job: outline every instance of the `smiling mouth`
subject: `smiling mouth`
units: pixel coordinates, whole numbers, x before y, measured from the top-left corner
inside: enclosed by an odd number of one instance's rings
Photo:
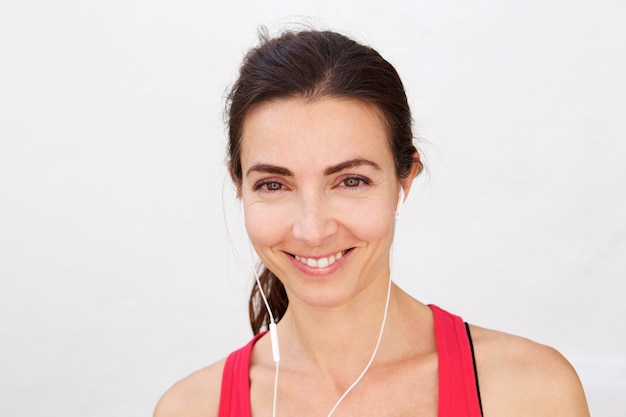
[[[328,257],[316,258],[310,258],[302,257],[297,255],[289,254],[293,257],[298,261],[303,264],[313,268],[325,268],[333,264],[340,259],[346,254],[354,248],[351,248],[346,250],[338,252],[335,254]]]

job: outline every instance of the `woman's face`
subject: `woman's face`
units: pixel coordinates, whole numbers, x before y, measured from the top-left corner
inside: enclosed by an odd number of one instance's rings
[[[253,246],[266,266],[276,274],[284,284],[292,303],[296,299],[311,305],[326,306],[341,305],[351,300],[373,283],[386,285],[389,272],[389,252],[393,237],[395,219],[394,215],[401,183],[397,178],[384,124],[376,111],[358,101],[325,97],[308,103],[300,98],[279,99],[261,104],[248,114],[243,124],[241,161],[242,177],[240,192],[244,207],[246,227]],[[408,179],[404,185],[411,185]]]

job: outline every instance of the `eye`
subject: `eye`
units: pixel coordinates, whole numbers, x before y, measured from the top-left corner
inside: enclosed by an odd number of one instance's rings
[[[367,178],[359,176],[350,176],[341,180],[340,184],[344,187],[349,188],[357,188],[365,185],[369,185],[371,183],[370,182]]]
[[[264,180],[266,181],[261,181],[257,183],[253,186],[255,191],[270,192],[274,192],[279,191],[285,188],[282,183],[278,181],[270,180]]]
[[[282,188],[282,184],[281,184],[277,182],[269,182],[265,184],[266,188],[270,191],[276,191]]]

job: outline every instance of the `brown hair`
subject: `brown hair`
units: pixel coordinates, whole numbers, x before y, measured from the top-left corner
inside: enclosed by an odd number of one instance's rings
[[[403,85],[394,67],[372,48],[360,44],[341,34],[329,31],[306,30],[298,32],[286,32],[274,39],[262,34],[260,45],[248,52],[242,63],[238,79],[233,86],[227,101],[229,137],[229,163],[234,182],[240,184],[242,180],[241,155],[241,132],[246,115],[260,103],[279,98],[300,97],[312,100],[326,96],[355,99],[371,105],[383,116],[388,132],[390,148],[394,157],[396,174],[400,179],[409,176],[414,163],[419,163],[419,156],[413,143],[412,122],[410,110]],[[286,291],[280,280],[267,267],[261,266],[260,282],[277,322],[284,316],[289,303]],[[254,333],[258,333],[269,325],[269,315],[262,301],[258,286],[255,282],[249,302],[250,323]]]

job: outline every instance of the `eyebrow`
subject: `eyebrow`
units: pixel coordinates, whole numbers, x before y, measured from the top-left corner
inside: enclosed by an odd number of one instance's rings
[[[246,176],[250,175],[250,173],[255,172],[260,172],[279,175],[288,176],[293,176],[293,174],[286,168],[273,165],[269,164],[255,164],[246,171]]]
[[[346,169],[357,167],[364,165],[370,166],[378,170],[382,170],[381,169],[378,164],[370,160],[357,158],[343,162],[325,169],[324,174],[329,175],[342,171]]]
[[[329,167],[324,170],[324,175],[331,175],[344,170],[365,165],[373,167],[377,170],[381,170],[378,164],[370,160],[359,158],[355,158]],[[260,172],[278,175],[289,176],[293,176],[292,172],[286,168],[274,165],[261,163],[254,165],[247,170],[246,176],[253,172]]]

